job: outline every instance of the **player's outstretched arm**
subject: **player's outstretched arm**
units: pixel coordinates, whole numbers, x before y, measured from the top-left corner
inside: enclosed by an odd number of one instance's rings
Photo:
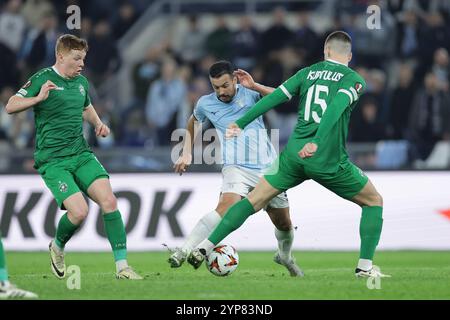
[[[174,165],[175,172],[181,175],[185,172],[192,162],[192,147],[195,140],[196,134],[199,132],[195,128],[197,122],[194,116],[192,114],[187,123],[186,130],[186,134],[183,147],[182,154],[179,158]]]
[[[110,130],[109,127],[102,122],[97,113],[92,105],[89,105],[84,109],[83,114],[83,120],[84,120],[91,124],[95,129],[96,136],[99,136],[106,137],[110,134]]]
[[[268,111],[277,106],[289,100],[285,93],[279,87],[270,94],[264,97],[260,100],[249,110],[248,110],[246,114],[236,121],[237,126],[242,129],[246,127],[250,123]]]
[[[234,73],[234,74],[238,79],[239,83],[243,86],[251,90],[258,92],[263,97],[271,93],[275,90],[275,88],[269,87],[255,82],[252,76],[246,71],[242,69],[237,69]]]
[[[299,94],[298,93],[301,85],[307,68],[304,68],[291,77],[287,80],[271,93],[265,96],[260,100],[242,117],[235,122],[237,126],[242,129],[246,127],[250,123],[257,118],[271,109],[291,99],[293,95]]]
[[[10,98],[5,108],[7,113],[10,114],[21,112],[28,109],[41,102],[47,99],[51,90],[56,89],[57,86],[51,81],[48,81],[42,85],[40,91],[38,95],[34,97],[23,97],[19,95],[15,95]]]

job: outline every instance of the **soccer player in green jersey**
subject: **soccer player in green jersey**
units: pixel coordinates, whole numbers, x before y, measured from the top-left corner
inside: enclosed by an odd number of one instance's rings
[[[198,245],[188,258],[188,262],[198,268],[210,250],[230,233],[240,227],[248,217],[261,209],[276,195],[300,184],[306,180],[312,179],[336,194],[361,206],[362,212],[359,231],[361,240],[359,261],[355,273],[359,277],[376,277],[385,276],[372,266],[373,257],[380,238],[382,227],[382,198],[366,175],[349,160],[345,147],[350,116],[365,87],[365,82],[360,75],[347,66],[352,57],[350,35],[341,31],[335,31],[327,37],[324,47],[325,60],[300,70],[271,93],[260,100],[242,117],[228,127],[227,137],[235,136],[252,121],[272,108],[292,98],[293,95],[299,95],[298,122],[285,148],[273,165],[271,172],[263,176],[248,197],[233,205],[207,239]]]
[[[35,167],[52,193],[61,209],[68,211],[61,218],[57,227],[55,238],[49,244],[52,271],[56,277],[62,279],[66,274],[66,267],[64,261],[64,247],[88,215],[88,206],[82,194],[87,195],[101,207],[107,236],[112,248],[116,266],[116,278],[121,279],[143,279],[127,264],[126,234],[121,215],[109,181],[109,175],[94,155],[83,136],[82,127],[83,119],[94,126],[96,135],[104,137],[109,136],[110,130],[100,119],[90,101],[88,81],[81,73],[88,48],[87,42],[72,35],[63,35],[57,41],[55,50],[56,62],[54,66],[40,70],[10,99],[6,107],[7,113],[16,113],[32,108],[35,116],[36,142],[34,157]]]

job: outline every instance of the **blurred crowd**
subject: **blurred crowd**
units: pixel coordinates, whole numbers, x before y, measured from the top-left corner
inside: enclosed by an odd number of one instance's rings
[[[53,46],[58,35],[65,32],[65,9],[69,3],[79,3],[83,9],[82,27],[80,32],[71,32],[88,39],[90,48],[86,61],[86,74],[91,82],[93,99],[100,115],[112,128],[113,134],[109,140],[99,142],[92,134],[89,139],[94,146],[107,148],[112,146],[147,147],[169,145],[172,131],[184,126],[199,97],[212,91],[208,78],[208,67],[219,58],[232,61],[236,67],[249,71],[257,82],[275,87],[302,68],[323,59],[323,41],[332,30],[346,30],[353,38],[353,59],[350,65],[366,79],[367,89],[352,117],[349,140],[353,142],[376,142],[382,140],[404,140],[410,146],[408,156],[412,159],[427,159],[437,141],[450,140],[450,1],[401,0],[381,1],[350,0],[336,2],[331,25],[327,30],[316,30],[312,21],[314,13],[310,11],[288,12],[296,17],[295,28],[285,22],[287,13],[283,7],[276,7],[271,13],[270,25],[263,29],[256,27],[255,20],[259,16],[240,15],[239,25],[232,28],[224,17],[218,15],[213,30],[204,30],[199,22],[203,16],[183,16],[187,25],[176,44],[171,38],[148,48],[144,59],[133,66],[130,77],[134,91],[132,101],[120,108],[114,108],[95,96],[95,90],[121,67],[121,59],[116,44],[144,10],[149,1],[84,1],[11,0],[1,1],[0,30],[0,105],[4,104],[30,74],[42,67],[52,65],[54,58]],[[16,148],[25,148],[33,145],[33,132],[32,115],[26,113],[12,117],[1,113],[0,118],[0,138]],[[269,112],[265,118],[269,127],[280,129],[280,145],[284,144],[296,123],[298,100],[293,100]],[[381,30],[372,30],[367,27],[367,7],[370,3],[381,6]]]
[[[15,148],[22,149],[34,146],[33,114],[31,112],[19,114],[11,117],[6,114],[3,107],[11,96],[24,84],[31,75],[42,68],[53,65],[55,61],[55,55],[54,50],[57,38],[64,33],[73,33],[88,40],[90,49],[87,56],[85,74],[91,81],[94,88],[93,92],[95,96],[95,88],[119,69],[121,65],[120,55],[117,49],[116,43],[136,21],[151,1],[141,0],[97,0],[93,1],[83,0],[0,0],[0,107],[0,142],[5,141]],[[72,11],[68,13],[67,8],[72,5],[78,5],[81,9],[80,29],[68,30],[66,22]]]

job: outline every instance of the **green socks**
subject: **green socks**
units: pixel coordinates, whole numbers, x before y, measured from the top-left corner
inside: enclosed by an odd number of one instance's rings
[[[61,218],[58,224],[57,230],[56,232],[55,243],[61,250],[64,249],[66,243],[68,242],[75,232],[79,227],[78,225],[74,225],[68,218],[67,213],[67,211]]]
[[[378,206],[369,207],[365,206],[362,209],[362,214],[360,224],[360,236],[361,240],[360,255],[360,259],[372,260],[381,235],[383,220],[382,216],[382,212],[383,208]]]
[[[106,233],[113,251],[115,261],[122,260],[126,260],[127,253],[126,248],[126,234],[124,225],[119,210],[103,215]],[[66,213],[61,218],[58,225],[55,239],[55,243],[60,249],[64,249],[65,244],[69,241],[79,226],[74,225],[68,218]]]
[[[126,243],[126,234],[124,225],[121,216],[120,212],[118,210],[113,212],[104,214],[103,217],[107,236],[112,248],[115,261],[126,260],[127,256]]]
[[[0,237],[0,281],[7,281],[8,279],[8,275],[6,266],[5,253],[4,251],[2,242]]]
[[[220,222],[211,234],[208,239],[210,241],[215,245],[222,241],[225,237],[238,228],[243,224],[248,217],[255,213],[255,211],[252,205],[246,197],[232,206],[231,206],[226,213]]]

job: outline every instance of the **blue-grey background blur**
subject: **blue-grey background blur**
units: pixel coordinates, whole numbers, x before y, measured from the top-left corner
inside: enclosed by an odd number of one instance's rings
[[[32,111],[10,116],[4,110],[4,104],[36,70],[54,64],[54,47],[57,37],[64,33],[73,33],[88,40],[90,48],[86,60],[85,74],[91,82],[91,98],[99,116],[112,128],[112,135],[106,139],[96,139],[93,129],[86,125],[86,137],[103,164],[111,172],[170,171],[172,167],[170,136],[174,129],[183,128],[199,97],[212,91],[207,74],[209,66],[217,59],[229,59],[238,67],[248,70],[259,83],[275,87],[301,68],[322,59],[324,38],[333,30],[345,30],[353,37],[353,59],[350,65],[366,79],[367,90],[352,116],[348,147],[352,160],[363,169],[450,169],[450,60],[450,0],[379,0],[306,1],[162,0],[0,0],[0,173],[33,173],[34,124]],[[280,129],[280,148],[284,145],[296,121],[297,99],[270,111],[265,117],[268,127]],[[70,15],[66,11],[71,4],[81,7],[81,30],[68,30],[66,22]],[[380,29],[368,29],[368,5],[377,5],[381,10]],[[192,171],[217,171],[219,166],[194,165]]]

